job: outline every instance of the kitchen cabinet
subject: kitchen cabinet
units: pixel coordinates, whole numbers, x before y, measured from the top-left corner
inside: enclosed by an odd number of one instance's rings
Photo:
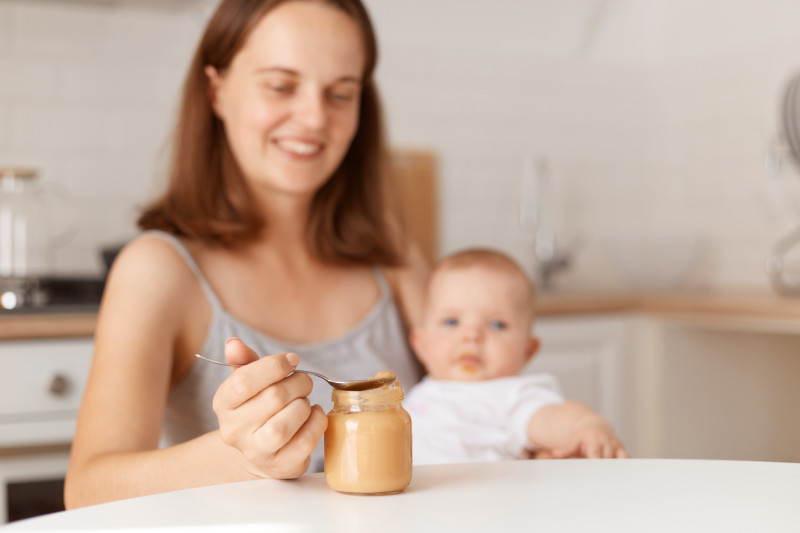
[[[539,353],[528,364],[522,372],[545,372],[553,374],[558,380],[565,398],[582,402],[606,418],[612,423],[631,453],[637,453],[634,413],[630,406],[634,404],[634,377],[631,372],[630,360],[633,355],[631,345],[636,320],[628,314],[604,314],[538,318],[534,326],[534,333],[540,338],[541,346]]]
[[[93,342],[89,338],[81,339],[15,340],[0,342],[0,375],[2,379],[0,390],[0,448],[71,443],[74,431],[75,419],[88,373],[91,358]]]
[[[567,397],[581,401],[612,421],[633,457],[750,460],[800,462],[800,427],[795,423],[800,390],[800,301],[767,295],[677,294],[545,295],[540,299],[539,318],[534,329],[543,342],[540,355],[527,366],[526,371],[548,371],[559,377]]]
[[[13,509],[9,509],[13,491],[32,492],[29,484],[37,482],[59,482],[64,479],[69,459],[69,446],[73,438],[76,417],[89,369],[94,341],[89,336],[76,338],[18,339],[0,341],[0,502],[5,502],[0,509],[0,523],[6,522]],[[56,493],[46,509],[57,510],[60,505],[60,492]],[[41,509],[44,502],[36,502],[36,507]]]

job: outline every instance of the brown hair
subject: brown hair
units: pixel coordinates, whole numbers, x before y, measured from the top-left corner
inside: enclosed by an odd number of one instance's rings
[[[138,221],[140,229],[157,229],[215,244],[230,246],[246,242],[257,236],[267,222],[258,210],[250,189],[228,145],[222,123],[215,114],[211,105],[205,67],[211,65],[221,73],[229,66],[255,27],[268,12],[288,0],[223,0],[209,21],[194,56],[185,82],[178,119],[174,132],[167,192],[145,208]],[[377,58],[377,42],[367,11],[360,0],[318,0],[344,11],[356,21],[362,29],[366,55],[358,128],[350,147],[340,165],[313,198],[307,226],[307,242],[310,249],[322,259],[330,262],[365,263],[397,266],[403,264],[399,238],[402,234],[390,226],[397,209],[389,209],[387,152],[385,146],[381,107],[373,76]]]
[[[435,265],[429,279],[429,283],[438,272],[476,267],[486,268],[513,276],[518,278],[524,290],[522,296],[525,307],[530,310],[530,318],[533,319],[535,300],[535,287],[531,279],[514,259],[508,255],[497,250],[485,248],[471,248],[454,253],[439,260]]]

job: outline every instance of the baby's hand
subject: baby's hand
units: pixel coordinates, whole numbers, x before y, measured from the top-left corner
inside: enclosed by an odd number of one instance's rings
[[[583,421],[577,426],[574,434],[572,446],[551,450],[549,455],[553,458],[629,458],[629,456],[622,443],[615,433],[609,422],[599,416],[595,416]]]

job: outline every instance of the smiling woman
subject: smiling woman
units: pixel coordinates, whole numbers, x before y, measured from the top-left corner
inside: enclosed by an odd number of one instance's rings
[[[94,360],[80,411],[65,492],[68,507],[177,489],[259,477],[293,478],[321,468],[322,450],[318,444],[327,424],[322,406],[331,403],[328,388],[315,388],[300,368],[339,378],[366,376],[388,369],[409,386],[421,375],[406,340],[406,331],[418,321],[426,263],[387,202],[382,121],[373,75],[377,50],[371,24],[360,0],[224,0],[211,18],[189,69],[173,143],[168,190],[144,211],[138,223],[147,232],[121,250],[110,271],[96,331]],[[195,353],[223,353],[236,370],[196,363]]]
[[[204,70],[209,78],[213,108],[223,124],[234,155],[244,173],[252,179],[254,193],[263,190],[293,195],[316,191],[339,165],[354,136],[358,123],[358,96],[365,59],[357,23],[345,13],[334,9],[322,10],[313,3],[283,4],[256,27],[232,63],[221,72],[210,64]],[[308,66],[302,73],[292,66],[300,64]]]

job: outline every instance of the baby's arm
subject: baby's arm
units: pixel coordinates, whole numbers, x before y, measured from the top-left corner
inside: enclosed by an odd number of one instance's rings
[[[627,458],[628,454],[608,421],[582,404],[572,401],[548,405],[540,409],[531,417],[528,427],[528,437],[532,446],[537,450],[536,457],[566,458],[571,457],[602,458]]]

